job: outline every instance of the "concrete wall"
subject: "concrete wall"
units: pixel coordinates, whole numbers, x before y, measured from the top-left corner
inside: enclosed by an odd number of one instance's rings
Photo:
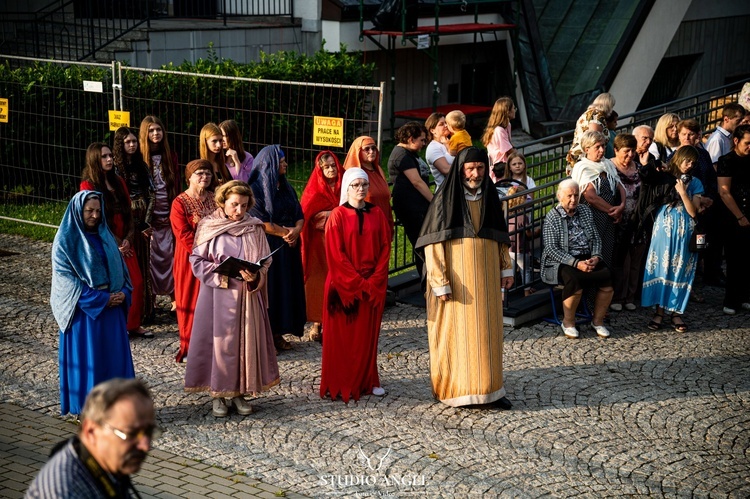
[[[740,77],[747,78],[750,74],[750,13],[740,16],[684,21],[679,28],[664,57],[695,55],[699,58],[679,97],[687,96],[723,85]]]
[[[617,102],[616,108],[620,114],[628,114],[636,110],[659,64],[667,50],[685,15],[690,5],[688,1],[656,0],[649,15],[639,33],[609,91],[615,96]]]
[[[616,97],[618,113],[625,114],[636,110],[657,68],[664,57],[693,54],[702,54],[696,69],[678,97],[690,95],[723,85],[728,77],[750,73],[750,3],[732,0],[692,1],[657,0],[609,91]]]
[[[285,26],[287,27],[227,28],[219,29],[183,31],[179,30],[149,31],[149,40],[134,42],[132,50],[115,54],[118,60],[129,61],[131,66],[154,68],[170,63],[179,64],[186,60],[192,62],[208,56],[209,43],[213,43],[213,48],[218,57],[231,59],[240,62],[259,61],[260,52],[273,53],[282,50],[302,52],[302,35],[299,26]]]

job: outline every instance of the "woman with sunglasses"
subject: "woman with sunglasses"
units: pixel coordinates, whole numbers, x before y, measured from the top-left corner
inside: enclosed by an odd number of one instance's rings
[[[177,317],[180,339],[180,347],[176,357],[176,362],[182,362],[188,353],[195,308],[201,283],[194,275],[189,259],[193,246],[196,229],[199,221],[216,210],[214,194],[210,189],[213,177],[213,166],[208,160],[198,159],[188,163],[185,170],[185,177],[189,183],[188,188],[175,199],[171,206],[170,220],[175,239],[175,247],[173,271],[175,283],[175,298],[177,309]]]
[[[376,144],[375,140],[368,136],[360,136],[352,142],[351,146],[345,159],[343,167],[345,171],[353,167],[361,168],[367,173],[370,185],[366,201],[379,207],[385,216],[391,230],[392,236],[394,224],[390,200],[391,196],[390,189],[380,164],[380,153]]]

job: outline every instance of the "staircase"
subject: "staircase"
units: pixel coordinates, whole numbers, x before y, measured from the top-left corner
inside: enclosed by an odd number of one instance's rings
[[[13,12],[5,14],[7,21],[2,24],[0,36],[0,53],[39,58],[78,61],[91,60],[112,61],[115,50],[130,50],[129,41],[145,38],[144,34],[134,29],[150,22],[148,0],[123,2],[121,6],[115,2],[103,0],[71,0],[66,2],[58,0],[35,12]]]

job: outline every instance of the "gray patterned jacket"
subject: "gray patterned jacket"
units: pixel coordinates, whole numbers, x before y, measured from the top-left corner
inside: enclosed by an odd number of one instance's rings
[[[558,271],[561,264],[573,266],[576,258],[569,253],[567,217],[562,216],[554,206],[546,215],[543,227],[543,237],[544,247],[541,259],[541,278],[545,284],[558,285]],[[591,256],[601,256],[601,239],[594,225],[592,213],[587,205],[578,205],[577,213],[589,242]]]

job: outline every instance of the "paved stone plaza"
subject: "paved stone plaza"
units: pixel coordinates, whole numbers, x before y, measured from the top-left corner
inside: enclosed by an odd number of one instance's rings
[[[541,323],[505,331],[505,384],[514,407],[511,412],[450,408],[435,401],[431,395],[424,309],[399,304],[386,310],[381,333],[379,363],[385,398],[366,396],[357,403],[323,401],[318,394],[321,346],[312,342],[294,342],[294,350],[279,355],[282,384],[253,402],[258,412],[246,417],[213,418],[209,396],[183,393],[184,366],[173,361],[179,343],[176,325],[166,313],[159,314],[155,340],[137,339],[131,342],[136,371],[154,391],[159,424],[166,430],[143,476],[135,480],[140,491],[149,480],[145,496],[240,497],[203,486],[185,487],[192,478],[175,478],[169,495],[157,486],[160,463],[171,462],[170,455],[199,464],[204,476],[240,476],[261,486],[258,497],[273,497],[279,489],[288,495],[366,497],[599,496],[750,497],[750,313],[727,317],[720,310],[721,289],[705,288],[706,304],[691,303],[685,317],[690,332],[679,334],[670,329],[648,331],[648,311],[612,313],[612,338],[600,339],[585,325],[580,340],[565,339],[557,326]],[[0,234],[0,249],[20,253],[0,258],[0,423],[15,415],[24,420],[58,415],[57,329],[49,308],[50,244]],[[8,465],[8,450],[16,438],[6,424],[0,424],[0,491],[5,481],[24,479]],[[50,444],[63,437],[56,430]]]

